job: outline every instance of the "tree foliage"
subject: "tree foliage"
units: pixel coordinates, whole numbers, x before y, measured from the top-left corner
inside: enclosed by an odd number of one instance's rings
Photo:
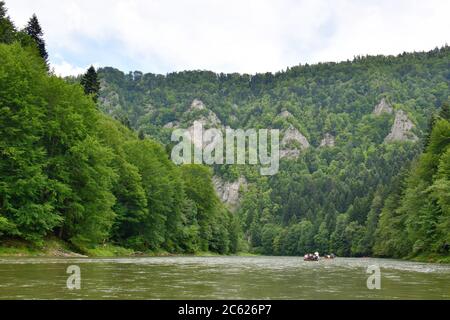
[[[81,80],[81,85],[83,86],[84,90],[87,95],[92,95],[93,98],[95,102],[97,102],[100,89],[100,84],[98,78],[97,72],[93,66],[92,65],[82,77]]]
[[[427,126],[435,123],[438,116],[429,117],[442,107],[441,116],[448,114],[449,74],[448,60],[450,55],[449,46],[427,52],[418,52],[396,56],[379,56],[357,57],[352,61],[297,66],[274,74],[217,74],[205,71],[189,71],[160,75],[137,72],[124,73],[112,68],[103,68],[98,71],[104,85],[100,93],[99,108],[119,118],[126,119],[132,128],[163,143],[170,150],[170,136],[173,124],[183,128],[189,127],[193,120],[215,113],[223,125],[241,129],[262,128],[274,128],[283,131],[292,126],[301,132],[311,144],[311,148],[302,152],[298,159],[282,159],[279,174],[269,178],[259,178],[256,169],[236,166],[216,166],[213,173],[228,181],[235,181],[242,175],[249,183],[248,189],[243,193],[238,214],[245,238],[252,251],[268,254],[303,254],[309,250],[317,250],[351,256],[383,255],[394,256],[408,255],[411,241],[403,231],[404,216],[388,208],[396,208],[399,198],[394,192],[402,192],[405,170],[426,146]],[[385,142],[395,121],[395,113],[402,109],[414,125],[413,133],[420,138],[425,137],[424,143],[409,141]],[[430,179],[434,175],[441,160],[433,156],[428,166],[422,168]],[[375,114],[373,110],[383,98],[392,106],[392,113]],[[433,222],[426,228],[437,228],[447,225],[433,209]],[[203,101],[206,109],[192,112],[189,107],[195,99]],[[335,137],[335,146],[321,147],[321,141],[328,134]],[[393,248],[384,253],[379,241],[388,239]],[[422,205],[430,210],[437,203],[437,199]],[[445,190],[447,181],[440,180],[438,192]],[[431,147],[441,150],[443,146],[433,143]],[[445,200],[440,194],[440,202]]]
[[[17,31],[7,14],[4,2],[0,0],[0,238],[17,237],[40,244],[48,235],[55,235],[81,248],[89,247],[111,242],[140,251],[197,252],[206,250],[227,254],[245,247],[262,254],[299,255],[316,250],[346,256],[367,256],[408,257],[433,254],[449,255],[450,238],[450,174],[449,47],[395,56],[356,57],[353,61],[297,66],[275,74],[219,74],[203,71],[180,72],[166,75],[147,74],[137,71],[126,74],[111,67],[95,70],[92,66],[81,79],[61,79],[47,72],[47,55],[41,27],[34,15],[23,32]],[[279,174],[271,177],[260,177],[256,166],[218,166],[211,168],[195,165],[177,167],[169,159],[171,126],[188,127],[195,118],[208,116],[213,111],[223,125],[241,129],[266,128],[285,130],[292,127],[300,131],[312,145],[296,159],[282,159]],[[243,176],[248,182],[236,214],[231,214],[218,199],[211,181],[213,174],[232,182]],[[398,110],[403,110],[414,125],[413,133],[423,139],[423,143],[412,141],[385,142]],[[374,114],[373,109],[383,99],[391,104],[393,113]],[[207,109],[190,112],[194,99],[202,99]],[[335,145],[325,147],[320,143],[327,134],[335,137]]]
[[[70,84],[55,76],[48,75],[45,62],[32,47],[22,47],[18,42],[0,45],[0,238],[17,237],[39,244],[49,235],[57,236],[82,249],[111,242],[140,251],[196,252],[202,249],[225,254],[238,251],[240,232],[235,219],[218,200],[213,190],[210,171],[203,167],[179,168],[170,161],[164,147],[158,143],[145,137],[138,138],[138,134],[97,110],[95,103],[79,84]]]
[[[40,55],[43,60],[47,63],[48,61],[48,54],[46,48],[45,41],[43,37],[43,31],[41,27],[38,19],[36,15],[34,13],[31,18],[29,20],[24,30],[34,41],[38,49]]]

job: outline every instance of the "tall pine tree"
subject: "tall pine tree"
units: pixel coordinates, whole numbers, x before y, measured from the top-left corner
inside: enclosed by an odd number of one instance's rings
[[[43,32],[37,17],[34,13],[24,30],[36,43],[40,55],[44,60],[47,64],[48,62],[48,54],[46,50],[45,40],[44,40],[43,36]]]
[[[81,80],[81,84],[84,88],[85,93],[88,95],[92,95],[94,101],[97,102],[100,89],[100,84],[98,78],[97,72],[93,66],[91,66],[83,76]]]

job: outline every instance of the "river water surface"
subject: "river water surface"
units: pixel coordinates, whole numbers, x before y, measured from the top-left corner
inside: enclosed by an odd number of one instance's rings
[[[338,259],[316,262],[304,262],[302,258],[291,257],[170,257],[165,258],[62,259],[50,258],[0,258],[0,299],[297,299],[450,299],[450,265],[429,264],[383,259]],[[80,266],[81,274],[81,289],[72,291],[67,288],[67,268],[72,265]],[[368,276],[367,270],[369,266],[378,266],[381,271],[381,290],[368,290],[367,285]]]

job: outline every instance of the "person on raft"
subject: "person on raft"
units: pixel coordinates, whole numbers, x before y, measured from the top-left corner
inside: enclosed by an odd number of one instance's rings
[[[304,256],[304,260],[307,261],[319,261],[320,257],[319,253],[317,252],[313,254],[307,254]]]

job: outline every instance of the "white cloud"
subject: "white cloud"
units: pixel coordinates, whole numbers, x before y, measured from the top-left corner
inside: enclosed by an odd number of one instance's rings
[[[51,66],[52,70],[56,75],[64,77],[67,76],[75,76],[80,75],[85,73],[86,71],[91,65],[88,65],[84,67],[78,67],[73,65],[66,61],[59,61],[61,62],[52,63]],[[100,64],[91,64],[97,68]]]
[[[450,11],[450,0],[384,0],[380,1],[320,0],[314,1],[298,0],[213,0],[175,1],[171,0],[7,0],[10,14],[19,25],[23,25],[32,13],[36,12],[43,26],[53,65],[62,73],[78,72],[92,61],[101,61],[103,65],[111,65],[124,69],[138,69],[148,72],[164,72],[198,69],[205,69],[220,72],[254,72],[277,71],[296,64],[351,59],[354,55],[375,54],[397,54],[404,51],[429,50],[450,41],[450,20],[447,16]],[[63,56],[63,60],[57,59],[57,55]]]
[[[51,68],[54,73],[55,74],[59,76],[65,77],[66,76],[77,76],[85,73],[87,70],[91,65],[95,67],[96,68],[97,68],[101,65],[98,63],[92,63],[81,67],[73,64],[65,60],[65,58],[59,54],[55,54],[53,57],[53,60],[51,64]]]

